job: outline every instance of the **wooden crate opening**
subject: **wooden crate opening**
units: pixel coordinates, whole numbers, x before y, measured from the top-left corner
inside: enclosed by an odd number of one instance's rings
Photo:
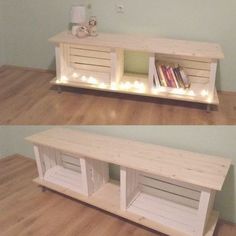
[[[38,147],[35,147],[35,153],[37,157],[38,155],[38,160],[41,164],[41,178],[49,182],[88,196],[92,195],[95,192],[108,181],[109,177],[109,171],[108,164],[81,156],[71,154],[63,152],[50,148],[42,146]]]
[[[191,185],[168,179],[152,175],[126,168],[123,168],[121,172],[121,192],[123,188],[123,193],[121,193],[121,205],[123,209],[130,212],[160,223],[167,226],[171,225],[180,231],[190,235],[194,235],[196,231],[196,224],[198,217],[198,211],[201,192],[197,189],[192,187]]]

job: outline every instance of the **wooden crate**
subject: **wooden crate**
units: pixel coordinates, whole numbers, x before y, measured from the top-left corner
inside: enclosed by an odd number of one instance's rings
[[[213,191],[190,184],[154,175],[123,167],[121,169],[121,209],[130,212],[167,226],[177,230],[185,235],[194,235],[196,236],[205,235],[205,228],[212,213],[213,203],[214,203],[215,191]]]
[[[150,56],[149,69],[149,73],[150,85],[155,91],[155,89],[160,92],[191,97],[194,99],[204,99],[210,103],[214,100],[215,92],[215,85],[217,66],[217,60],[210,59],[197,57],[187,56],[166,55],[160,54],[153,54]],[[157,77],[157,74],[155,64],[156,60],[160,63],[167,64],[177,64],[181,66],[184,70],[191,82],[191,87],[188,89],[177,88],[163,87],[158,84],[154,87],[153,78]]]
[[[112,49],[108,47],[82,45],[62,43],[56,48],[57,62],[57,79],[65,83],[75,83],[95,85],[102,84],[109,85],[113,82],[118,82],[118,81],[122,75],[121,74],[123,69],[119,62],[121,61],[124,55],[123,50],[116,49]]]
[[[55,149],[40,145],[41,146],[34,146],[34,150],[39,174],[39,177],[44,180],[61,186],[67,189],[70,189],[76,192],[89,196],[92,194],[105,184],[108,180],[109,171],[108,166],[105,162],[99,162],[95,160],[91,160],[80,155],[72,155],[66,152],[62,152]]]

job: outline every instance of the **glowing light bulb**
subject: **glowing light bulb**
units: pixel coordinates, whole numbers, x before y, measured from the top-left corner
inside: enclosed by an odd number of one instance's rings
[[[108,86],[104,83],[100,83],[98,86],[99,88],[103,88],[103,89],[107,87]]]
[[[83,82],[87,82],[87,80],[86,76],[82,76],[81,79]]]
[[[75,72],[72,74],[72,77],[76,79],[77,78],[80,76]]]
[[[202,90],[201,92],[201,96],[205,97],[208,96],[208,91],[206,90]]]
[[[67,83],[68,82],[68,78],[66,76],[62,76],[61,79],[62,84],[63,83]]]
[[[125,82],[124,87],[125,89],[129,89],[133,86],[132,85],[128,80],[127,82]]]
[[[95,84],[99,83],[98,82],[96,78],[95,80],[95,78],[90,76],[88,79],[88,83]]]
[[[111,88],[112,90],[116,90],[117,88],[117,84],[114,82],[111,83]]]
[[[191,90],[186,93],[191,96],[195,96],[195,94],[193,90]]]

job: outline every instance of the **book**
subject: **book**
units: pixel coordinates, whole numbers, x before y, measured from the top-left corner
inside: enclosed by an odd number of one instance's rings
[[[157,62],[156,64],[157,72],[159,76],[161,86],[167,87],[167,83],[166,82],[165,77],[161,68],[161,64],[160,66]]]
[[[175,67],[173,70],[176,78],[178,82],[180,88],[185,88],[184,84],[179,71],[178,67]]]
[[[181,66],[171,63],[159,63],[157,60],[155,63],[155,68],[156,70],[154,74],[155,85],[157,86],[159,85],[163,87],[178,88],[183,88],[185,89],[190,88],[191,84],[191,82]]]
[[[155,64],[153,65],[154,69],[153,67],[153,74],[154,72],[153,76],[153,80],[155,87],[162,86],[163,86],[161,80],[160,75],[159,75]]]
[[[179,87],[177,83],[177,81],[175,77],[172,73],[172,69],[173,71],[172,67],[168,66],[165,68],[167,68],[167,72],[169,79],[171,83],[171,87],[174,88],[178,88]]]
[[[176,75],[175,77],[174,68],[172,67],[170,67],[170,72],[174,81],[175,84],[177,88],[180,88],[180,85],[178,81]]]
[[[181,77],[183,81],[185,89],[186,88],[190,88],[191,84],[190,80],[189,79],[182,68],[180,66],[179,68],[179,72],[180,70]]]
[[[164,77],[165,82],[166,80],[167,87],[172,87],[172,84],[167,72],[167,69],[165,65],[161,65],[161,69],[163,73]]]

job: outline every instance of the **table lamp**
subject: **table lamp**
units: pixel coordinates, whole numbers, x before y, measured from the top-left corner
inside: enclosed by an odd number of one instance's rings
[[[72,35],[74,35],[74,37],[77,33],[78,27],[81,26],[85,25],[86,21],[86,7],[84,5],[81,5],[77,6],[73,6],[71,10],[71,23],[73,24],[72,29]]]

